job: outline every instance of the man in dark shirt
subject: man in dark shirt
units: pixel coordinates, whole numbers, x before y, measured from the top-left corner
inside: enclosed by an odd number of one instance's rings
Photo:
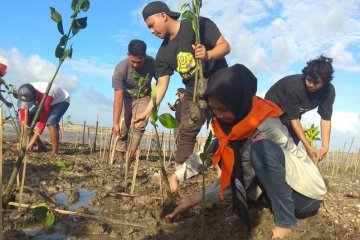
[[[175,111],[175,117],[179,124],[180,122],[181,124],[181,117],[182,103],[184,99],[185,89],[183,88],[178,88],[177,91],[176,96],[177,94],[178,98],[175,102],[174,105],[170,105],[172,104],[168,103],[169,108],[173,111]],[[176,140],[177,138],[177,132],[178,128],[174,129],[174,134]]]
[[[329,144],[330,138],[332,109],[335,98],[335,87],[330,83],[333,78],[334,71],[332,65],[332,59],[321,55],[319,58],[307,62],[307,66],[302,70],[302,74],[293,75],[282,78],[271,87],[266,94],[265,98],[274,102],[281,107],[284,113],[281,117],[282,122],[288,129],[296,145],[301,141],[310,157],[314,157],[320,161],[326,154],[329,148]],[[318,151],[307,142],[300,121],[301,115],[308,111],[316,108],[321,118],[320,124],[321,128],[322,148]]]
[[[156,58],[155,71],[155,76],[158,80],[157,85],[157,99],[156,103],[159,105],[164,96],[171,76],[176,70],[181,76],[186,88],[185,97],[182,106],[182,111],[181,116],[182,120],[189,117],[189,104],[192,99],[194,84],[195,69],[195,59],[203,59],[203,64],[204,76],[207,78],[221,68],[227,67],[227,63],[224,56],[230,52],[230,46],[214,23],[210,19],[201,17],[200,20],[200,32],[201,44],[194,45],[195,41],[195,35],[192,28],[191,20],[186,20],[176,21],[180,17],[180,13],[171,11],[167,5],[160,1],[154,1],[146,5],[142,12],[144,20],[151,33],[164,40],[158,51]],[[197,135],[205,121],[205,114],[202,114],[202,118],[195,125],[190,128],[180,125],[178,133],[177,151],[175,161],[175,168],[178,169],[193,151]],[[139,121],[148,117],[152,108],[152,101],[150,101],[146,110],[138,116]]]

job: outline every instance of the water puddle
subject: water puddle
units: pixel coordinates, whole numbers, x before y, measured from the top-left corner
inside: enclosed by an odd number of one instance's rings
[[[66,237],[65,235],[60,233],[61,223],[56,223],[54,227],[49,231],[52,233],[45,233],[42,228],[42,224],[40,222],[25,226],[22,230],[26,235],[41,240],[49,240],[47,239],[56,240],[65,239]],[[76,203],[68,205],[68,196],[64,193],[59,193],[55,195],[56,205],[64,205],[68,206],[69,211],[75,211],[82,207],[86,208],[89,206],[88,203],[95,195],[97,193],[94,191],[89,191],[86,189],[82,188],[78,189],[79,193],[79,199]]]

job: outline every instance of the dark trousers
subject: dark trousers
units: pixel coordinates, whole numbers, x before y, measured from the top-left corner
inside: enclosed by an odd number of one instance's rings
[[[189,117],[190,109],[189,104],[191,100],[184,99],[182,103],[181,123],[178,129],[177,135],[177,146],[175,162],[178,163],[183,163],[189,156],[189,155],[193,153],[194,147],[196,140],[197,135],[201,129],[207,118],[208,120],[210,115],[209,116],[208,110],[202,110],[201,119],[192,126],[190,127],[184,124]]]

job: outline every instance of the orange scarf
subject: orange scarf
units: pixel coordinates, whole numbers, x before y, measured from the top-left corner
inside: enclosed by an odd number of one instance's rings
[[[212,122],[213,130],[215,135],[219,140],[219,146],[217,150],[214,154],[212,158],[213,164],[216,165],[222,158],[221,169],[222,171],[220,185],[220,197],[223,198],[223,190],[229,185],[232,174],[235,159],[233,149],[229,145],[229,141],[235,141],[250,138],[254,133],[258,126],[262,123],[264,119],[274,117],[279,117],[283,112],[277,105],[270,101],[254,96],[252,100],[252,106],[250,111],[248,115],[234,126],[232,127],[231,132],[227,135],[223,132],[216,118],[213,118],[213,124]]]

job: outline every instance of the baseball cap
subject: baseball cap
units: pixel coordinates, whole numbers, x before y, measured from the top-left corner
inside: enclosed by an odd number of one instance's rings
[[[30,109],[34,103],[37,97],[37,92],[33,85],[29,84],[24,84],[20,86],[18,90],[18,104],[17,102],[18,108],[26,108]]]
[[[178,19],[179,18],[181,14],[178,12],[170,11],[169,7],[163,2],[161,1],[155,1],[148,3],[144,8],[142,12],[142,13],[144,21],[150,16],[154,14],[163,12],[167,15],[174,19]]]
[[[185,89],[183,88],[179,88],[178,87],[177,92],[175,95],[176,95],[180,93],[184,93],[185,91]]]

